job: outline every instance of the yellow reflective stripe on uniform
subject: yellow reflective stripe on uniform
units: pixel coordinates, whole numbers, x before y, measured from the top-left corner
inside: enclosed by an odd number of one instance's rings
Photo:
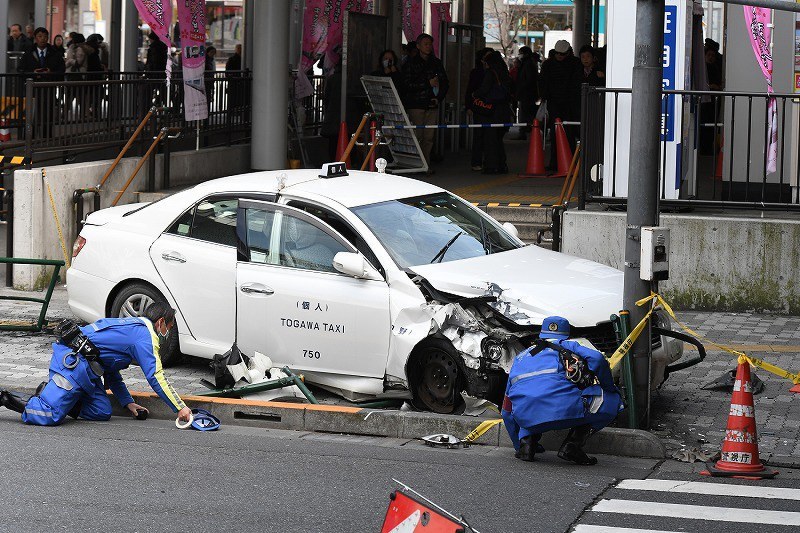
[[[152,323],[146,319],[143,321],[147,327],[151,336],[151,340],[153,347],[153,354],[155,358],[156,367],[154,377],[161,387],[165,394],[176,408],[181,411],[186,405],[163,374],[163,368],[159,353],[160,347],[160,342],[158,337],[153,328]]]

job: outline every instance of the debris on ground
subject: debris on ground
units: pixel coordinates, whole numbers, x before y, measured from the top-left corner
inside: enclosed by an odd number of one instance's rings
[[[693,447],[691,448],[683,448],[674,452],[672,458],[687,463],[716,461],[720,455],[719,451],[710,450],[706,450],[699,448]]]
[[[702,386],[701,389],[706,390],[718,390],[728,392],[733,392],[733,388],[735,383],[736,370],[735,368],[722,374],[721,376]],[[752,394],[758,394],[764,391],[765,385],[763,381],[751,370],[751,382]]]

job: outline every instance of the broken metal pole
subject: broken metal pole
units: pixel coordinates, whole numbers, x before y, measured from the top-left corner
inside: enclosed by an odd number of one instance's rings
[[[623,308],[630,311],[631,326],[636,325],[644,318],[647,310],[636,305],[637,301],[650,295],[651,282],[640,280],[640,236],[642,227],[658,225],[658,195],[660,148],[662,72],[665,8],[665,0],[637,0],[636,28],[632,85],[630,155],[625,256]],[[649,428],[651,340],[649,323],[632,347],[631,353],[635,386],[636,408],[639,428]]]

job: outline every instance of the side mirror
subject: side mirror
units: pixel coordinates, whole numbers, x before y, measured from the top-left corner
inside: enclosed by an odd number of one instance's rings
[[[333,259],[332,266],[338,271],[344,274],[361,279],[376,280],[383,280],[382,276],[373,268],[363,256],[357,253],[347,252],[338,252]]]
[[[519,239],[518,231],[516,227],[511,223],[510,222],[506,222],[502,224],[502,226],[506,231],[516,238]]]

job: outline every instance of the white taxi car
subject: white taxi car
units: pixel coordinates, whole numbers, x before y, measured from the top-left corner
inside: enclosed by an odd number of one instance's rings
[[[118,206],[90,214],[75,244],[72,265],[66,274],[70,308],[80,318],[91,322],[102,317],[139,315],[151,301],[165,301],[177,310],[177,332],[163,350],[163,363],[171,363],[182,353],[205,358],[227,351],[235,340],[244,353],[263,352],[275,362],[303,372],[308,381],[352,399],[393,396],[410,398],[421,408],[447,413],[463,406],[462,392],[498,402],[502,395],[512,358],[533,342],[543,318],[557,314],[570,320],[574,334],[607,354],[617,346],[610,316],[622,307],[623,273],[607,266],[522,243],[512,225],[503,225],[460,198],[432,184],[381,173],[348,171],[333,163],[322,176],[318,170],[265,171],[208,181],[153,203]],[[668,337],[653,337],[654,360],[667,364],[682,357],[682,343]],[[670,322],[661,316],[662,328]]]

